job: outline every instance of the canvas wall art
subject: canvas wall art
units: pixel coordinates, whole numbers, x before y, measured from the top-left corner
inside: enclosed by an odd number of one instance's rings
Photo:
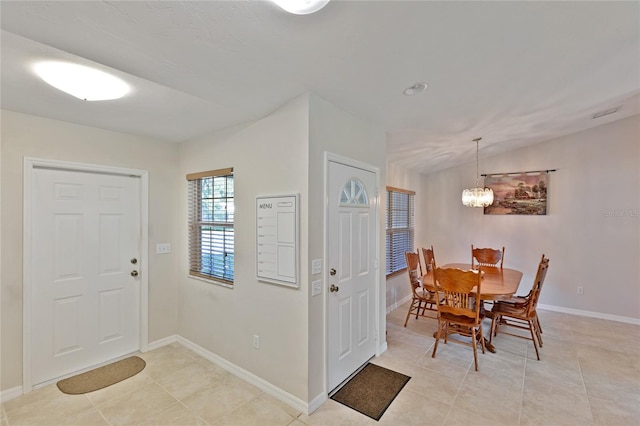
[[[494,193],[494,203],[484,208],[484,214],[495,215],[544,215],[548,214],[548,208],[547,204],[548,194],[549,175],[548,171],[538,171],[534,172],[527,172],[491,175],[487,175],[484,182],[485,186],[492,189]]]

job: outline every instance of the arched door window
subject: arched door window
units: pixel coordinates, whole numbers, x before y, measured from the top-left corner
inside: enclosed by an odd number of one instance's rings
[[[362,182],[355,178],[353,178],[346,182],[341,191],[340,196],[340,206],[359,207],[369,207],[369,202],[367,192]]]

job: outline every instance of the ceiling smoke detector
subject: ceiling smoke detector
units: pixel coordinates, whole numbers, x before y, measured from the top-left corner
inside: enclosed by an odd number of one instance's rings
[[[405,89],[403,92],[406,96],[412,96],[417,94],[423,91],[427,88],[427,84],[423,82],[418,82],[413,85]]]
[[[621,109],[623,105],[619,105],[619,106],[604,110],[593,114],[592,119],[596,119],[601,117],[615,113]]]

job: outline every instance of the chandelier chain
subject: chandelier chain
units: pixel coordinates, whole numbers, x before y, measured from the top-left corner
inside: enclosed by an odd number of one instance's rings
[[[473,140],[476,142],[476,187],[479,187],[479,141],[483,138],[477,138]]]

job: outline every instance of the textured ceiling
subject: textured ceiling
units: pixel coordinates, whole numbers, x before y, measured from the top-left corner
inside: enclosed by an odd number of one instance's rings
[[[316,15],[288,15],[267,1],[143,1],[18,2],[0,1],[2,62],[1,108],[87,125],[178,142],[215,130],[261,118],[302,93],[311,92],[387,132],[389,161],[427,173],[475,160],[475,145],[471,139],[481,136],[481,156],[489,156],[640,113],[640,2],[532,2],[332,1]],[[134,92],[122,100],[87,103],[58,92],[37,79],[29,68],[36,59],[66,59],[97,66],[116,74],[134,86]],[[401,91],[419,80],[430,85],[423,93],[408,98]],[[618,113],[593,120],[593,113],[623,104]]]

